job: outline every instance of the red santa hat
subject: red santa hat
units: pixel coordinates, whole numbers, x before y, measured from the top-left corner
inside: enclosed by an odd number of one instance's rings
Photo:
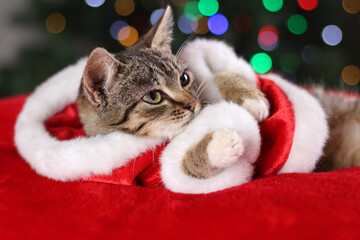
[[[86,138],[77,115],[75,101],[86,59],[82,59],[74,65],[68,67],[52,77],[36,89],[28,99],[18,118],[15,129],[15,141],[20,153],[36,172],[44,176],[61,181],[77,180],[96,181],[125,185],[140,184],[148,186],[156,186],[163,185],[171,191],[189,193],[206,193],[238,185],[251,180],[254,174],[258,177],[290,172],[311,172],[320,156],[327,137],[328,131],[325,113],[317,101],[306,91],[273,74],[257,76],[245,61],[237,57],[231,48],[221,42],[206,40],[196,40],[186,46],[180,56],[183,62],[188,63],[198,78],[208,82],[208,93],[214,96],[213,104],[205,108],[187,129],[167,144],[156,139],[142,138],[121,133],[114,133],[104,136]],[[181,169],[181,160],[189,146],[199,141],[205,134],[224,127],[238,130],[245,140],[246,148],[241,160],[223,170],[219,175],[208,179],[199,179],[186,175]],[[243,108],[235,104],[222,101],[212,82],[215,72],[228,71],[241,74],[258,85],[268,98],[271,105],[271,116],[259,125],[253,117]]]

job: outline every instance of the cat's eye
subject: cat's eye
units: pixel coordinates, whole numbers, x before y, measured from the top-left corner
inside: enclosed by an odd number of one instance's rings
[[[153,104],[157,104],[161,102],[162,100],[162,94],[158,91],[153,91],[149,93],[142,98],[142,100],[148,103]]]
[[[182,85],[183,87],[189,84],[190,80],[190,76],[185,72],[181,75],[180,80],[181,87]]]

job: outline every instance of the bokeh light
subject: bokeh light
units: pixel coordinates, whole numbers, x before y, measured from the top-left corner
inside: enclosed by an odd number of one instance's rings
[[[242,33],[246,33],[250,31],[252,29],[253,25],[253,20],[251,16],[248,14],[245,13],[241,14],[237,14],[234,19],[233,22],[234,26],[236,31]]]
[[[353,65],[347,65],[343,70],[341,75],[344,82],[348,85],[353,86],[359,83],[360,81],[360,70],[357,66]]]
[[[191,26],[194,32],[196,32],[198,34],[205,34],[210,31],[209,30],[207,23],[208,21],[208,17],[204,16],[203,17],[196,21],[192,21],[191,24]]]
[[[302,50],[301,54],[302,58],[307,64],[311,64],[312,65],[320,63],[322,61],[322,57],[323,55],[321,49],[314,45],[306,45]]]
[[[116,11],[119,15],[126,16],[130,15],[134,10],[135,8],[135,4],[133,0],[117,0],[114,6]]]
[[[351,14],[357,14],[360,10],[360,1],[358,0],[343,0],[342,3],[342,5],[345,11]]]
[[[58,13],[53,13],[49,15],[46,20],[45,23],[46,28],[50,33],[57,34],[63,31],[66,25],[66,20],[64,16],[62,14]]]
[[[278,31],[274,26],[270,25],[266,25],[261,28],[258,35],[258,43],[260,47],[264,50],[270,51],[275,49],[278,44],[278,39],[279,35]]]
[[[208,21],[208,25],[210,32],[216,35],[221,35],[225,33],[227,31],[228,27],[228,22],[227,18],[223,15],[219,13],[210,17]]]
[[[300,65],[300,60],[298,56],[296,54],[292,53],[289,52],[282,55],[280,58],[279,64],[282,71],[289,73],[296,72],[298,69]]]
[[[106,1],[104,0],[85,0],[85,2],[88,6],[93,7],[99,7]]]
[[[299,35],[303,34],[307,29],[307,21],[303,16],[296,14],[294,15],[292,15],[288,20],[287,24],[290,31],[291,32],[294,34]]]
[[[153,26],[160,18],[161,18],[164,13],[165,10],[163,9],[157,9],[153,11],[150,17],[150,21]]]
[[[253,56],[250,61],[250,63],[255,72],[260,73],[260,74],[268,72],[271,69],[272,65],[272,61],[269,55],[265,53],[258,53],[254,55]]]
[[[185,6],[184,11],[185,15],[189,20],[193,20],[194,16],[196,19],[200,19],[202,16],[202,15],[199,10],[198,7],[199,2],[195,1],[189,1]]]
[[[219,4],[217,0],[200,0],[198,6],[200,13],[206,16],[211,16],[217,13],[217,12],[219,8]]]
[[[192,30],[197,28],[197,21],[195,17],[192,18],[194,19],[193,21],[189,19],[184,15],[186,14],[182,14],[178,19],[177,23],[180,30],[182,32],[186,34],[190,34],[191,33],[195,30]]]
[[[323,40],[327,45],[334,46],[338,45],[342,40],[342,32],[340,28],[335,25],[327,25],[323,30],[321,35]]]
[[[283,0],[262,0],[264,6],[266,10],[270,11],[271,12],[276,12],[280,10],[283,6]]]
[[[309,11],[314,10],[318,5],[318,0],[297,0],[299,6],[303,9]]]
[[[121,28],[118,33],[117,38],[117,39],[121,41],[122,40],[124,40],[129,37],[130,32],[130,28],[129,26],[125,26]]]
[[[117,21],[116,21],[111,25],[110,29],[110,33],[112,37],[116,40],[121,40],[118,38],[118,34],[120,30],[121,29],[126,26],[128,26],[128,25],[125,21],[119,20]]]
[[[130,26],[124,26],[119,32],[119,42],[124,46],[128,47],[134,44],[138,39],[138,32],[134,27]],[[122,37],[126,35],[128,36],[125,38]]]

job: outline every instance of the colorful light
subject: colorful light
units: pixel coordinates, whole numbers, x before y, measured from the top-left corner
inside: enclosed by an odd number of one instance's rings
[[[358,0],[343,0],[342,3],[342,5],[345,11],[351,14],[357,14],[360,10],[360,1]]]
[[[196,19],[200,19],[202,16],[198,8],[198,2],[196,1],[189,1],[185,6],[184,11],[185,15],[189,20],[193,20],[194,16]]]
[[[64,16],[62,14],[58,13],[53,13],[48,16],[45,22],[45,25],[47,29],[50,33],[57,34],[63,31],[66,25],[66,20]]]
[[[217,13],[217,12],[219,8],[219,4],[217,0],[200,0],[198,6],[200,13],[206,16],[211,16]]]
[[[283,0],[264,0],[262,1],[265,8],[267,10],[271,12],[276,12],[280,10],[283,6]]]
[[[194,21],[192,21],[187,18],[183,13],[179,18],[177,22],[179,28],[183,33],[188,34],[192,33],[195,30],[192,30],[197,28],[197,24],[195,26],[195,22],[197,23],[197,21],[195,17],[192,18],[196,20]]]
[[[353,86],[359,83],[360,81],[360,70],[357,66],[353,65],[349,65],[345,67],[342,72],[342,78],[344,82],[348,85]]]
[[[135,4],[133,0],[117,0],[114,6],[116,11],[119,15],[126,16],[130,15],[134,10],[135,8]]]
[[[307,29],[307,21],[303,16],[296,14],[297,15],[292,15],[289,19],[287,23],[289,29],[293,34],[300,35],[304,33]]]
[[[241,33],[246,33],[250,31],[253,25],[253,21],[252,17],[248,14],[244,13],[246,14],[237,14],[234,19],[233,23],[236,31],[240,32]]]
[[[117,38],[119,41],[124,40],[128,38],[130,33],[130,28],[129,26],[125,26],[121,28],[118,33]]]
[[[219,13],[212,16],[208,19],[208,25],[210,32],[211,32],[216,35],[221,35],[225,33],[227,31],[228,27],[228,22],[227,18],[223,15]]]
[[[92,7],[96,8],[94,7],[99,7],[106,1],[104,0],[85,0],[85,2],[88,6]]]
[[[118,34],[120,30],[121,29],[126,26],[128,26],[128,25],[125,21],[119,20],[117,21],[116,21],[111,25],[110,29],[110,33],[111,35],[115,40],[119,40],[118,35]]]
[[[274,49],[275,49],[278,44],[278,31],[274,26],[270,25],[266,25],[260,29],[258,36],[258,43],[260,47],[264,50],[270,51]]]
[[[300,62],[299,58],[296,54],[292,53],[286,53],[280,57],[280,59],[279,63],[282,70],[283,71],[289,73],[296,72],[298,69],[300,65]]]
[[[321,51],[317,46],[313,45],[308,45],[304,47],[301,54],[304,61],[308,64],[317,64],[321,62],[322,61],[322,57],[323,55]]]
[[[134,44],[138,39],[138,33],[136,29],[134,27],[130,26],[124,26],[119,32],[119,41],[122,45],[128,47]],[[126,38],[121,39],[122,37],[121,35],[123,30],[124,34],[124,36],[128,33]]]
[[[151,15],[150,17],[150,21],[153,26],[163,15],[165,10],[163,9],[156,9],[158,10],[154,10]]]
[[[309,11],[314,10],[318,5],[318,0],[297,0],[299,6],[303,9]]]
[[[191,24],[193,31],[197,33],[198,34],[205,34],[210,31],[209,30],[207,23],[208,21],[208,17],[204,16],[203,17],[196,21],[192,21]]]
[[[342,32],[340,28],[335,25],[327,25],[323,30],[321,35],[323,40],[327,45],[334,46],[338,45],[342,40]]]
[[[270,57],[270,56],[265,53],[257,53],[251,58],[250,63],[255,72],[262,74],[267,72],[271,69],[272,65],[272,61]]]

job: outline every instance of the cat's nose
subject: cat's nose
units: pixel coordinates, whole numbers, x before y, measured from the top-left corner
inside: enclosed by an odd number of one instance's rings
[[[194,111],[196,104],[196,98],[193,98],[192,101],[185,105],[184,104],[184,108],[189,110],[193,112],[194,112]]]

